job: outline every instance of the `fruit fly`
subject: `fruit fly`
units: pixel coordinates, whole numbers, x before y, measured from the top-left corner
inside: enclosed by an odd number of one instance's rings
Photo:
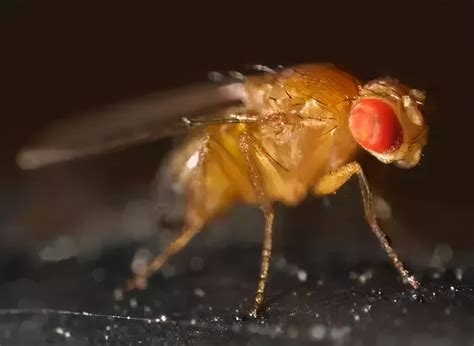
[[[262,311],[272,249],[272,235],[275,202],[294,207],[309,195],[322,196],[333,194],[354,175],[358,177],[366,219],[371,229],[404,281],[416,289],[420,284],[405,268],[377,223],[371,191],[362,167],[355,159],[359,151],[366,151],[383,163],[405,168],[415,167],[420,160],[423,146],[427,144],[428,130],[421,112],[425,96],[422,91],[410,88],[392,78],[379,78],[364,83],[345,71],[331,64],[317,63],[300,65],[276,70],[261,67],[262,72],[244,77],[242,81],[228,84],[215,89],[220,103],[227,103],[216,111],[198,116],[186,116],[186,102],[168,102],[161,100],[158,107],[121,107],[126,120],[121,127],[118,115],[110,114],[81,121],[74,125],[54,127],[38,144],[20,152],[18,159],[21,166],[30,168],[87,154],[102,152],[137,142],[148,141],[157,137],[152,127],[142,126],[146,131],[125,132],[135,126],[132,113],[137,109],[143,113],[163,112],[182,117],[182,123],[190,130],[188,139],[171,153],[167,169],[175,182],[174,187],[186,195],[186,208],[182,232],[164,251],[126,283],[125,290],[146,289],[149,277],[159,270],[213,219],[229,210],[236,203],[250,204],[260,208],[264,216],[263,245],[258,282],[254,302],[250,315],[255,317]],[[215,106],[206,93],[192,102],[205,106]],[[78,132],[82,135],[74,137],[72,132]],[[106,128],[116,129],[108,134]],[[153,118],[141,116],[148,121]],[[104,124],[97,125],[101,118]]]

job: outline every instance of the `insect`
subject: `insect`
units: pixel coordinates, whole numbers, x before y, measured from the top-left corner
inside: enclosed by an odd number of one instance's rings
[[[236,203],[251,204],[261,209],[265,221],[259,278],[253,306],[249,314],[255,317],[262,311],[272,249],[272,233],[275,202],[295,206],[310,194],[321,196],[333,194],[354,175],[358,177],[366,219],[371,229],[404,281],[416,289],[420,284],[405,268],[377,223],[371,191],[362,167],[355,159],[359,151],[366,151],[385,164],[392,163],[401,168],[415,167],[420,160],[423,146],[427,144],[428,132],[421,110],[425,97],[422,91],[409,88],[393,78],[380,78],[364,83],[345,71],[331,64],[315,63],[277,69],[261,68],[263,72],[245,77],[244,81],[228,84],[218,90],[221,104],[217,112],[187,117],[185,102],[170,102],[171,108],[163,100],[155,110],[184,116],[181,122],[190,130],[188,139],[172,153],[168,168],[176,183],[175,187],[186,194],[186,207],[184,227],[180,235],[142,271],[126,283],[126,290],[145,289],[150,276],[159,270],[213,219],[229,210]],[[155,139],[153,127],[143,126],[144,131],[124,132],[132,127],[130,119],[137,107],[122,107],[126,121],[121,128],[118,115],[108,114],[89,123],[84,120],[70,127],[60,126],[55,128],[37,145],[20,152],[19,163],[26,169],[87,154],[98,153],[138,142]],[[105,129],[110,121],[119,124],[115,132],[97,131],[101,126]],[[73,129],[87,137],[73,137]],[[153,116],[142,116],[146,123],[153,120]],[[146,112],[153,113],[153,107],[145,107]],[[97,126],[99,119],[104,119],[104,124]],[[218,105],[211,102],[203,108]]]

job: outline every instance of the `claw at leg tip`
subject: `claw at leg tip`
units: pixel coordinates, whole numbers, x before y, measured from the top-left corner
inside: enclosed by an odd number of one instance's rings
[[[420,283],[416,280],[414,276],[409,276],[406,278],[406,282],[407,282],[411,285],[413,289],[418,289],[420,287]]]
[[[257,309],[253,309],[248,313],[250,314],[248,314],[250,318],[256,319],[258,314],[257,313]]]

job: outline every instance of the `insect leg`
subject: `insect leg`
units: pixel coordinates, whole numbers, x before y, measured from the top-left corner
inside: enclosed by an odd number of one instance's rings
[[[366,177],[360,165],[356,162],[352,162],[323,177],[314,189],[315,193],[320,195],[329,194],[334,192],[341,187],[344,183],[348,181],[353,174],[357,174],[362,194],[365,214],[367,220],[372,231],[385,251],[400,274],[404,283],[408,283],[415,289],[419,287],[419,282],[405,269],[403,264],[399,259],[395,251],[391,246],[386,236],[379,226],[377,222],[373,204],[373,197]]]
[[[145,270],[141,273],[136,273],[132,279],[128,281],[126,286],[126,290],[133,290],[137,289],[141,290],[146,289],[148,280],[155,272],[160,270],[169,260],[173,256],[184,248],[194,236],[201,230],[202,226],[201,224],[196,224],[185,227],[181,234],[177,239],[167,246],[165,250],[151,262],[147,266]]]
[[[246,132],[240,136],[240,148],[246,158],[248,169],[254,189],[257,194],[258,202],[264,214],[265,220],[265,224],[263,244],[261,259],[260,274],[255,297],[254,305],[249,314],[251,317],[256,318],[263,305],[265,294],[265,287],[268,280],[269,268],[269,264],[271,256],[272,246],[272,237],[274,213],[271,203],[266,196],[263,187],[262,177],[255,164],[250,152],[250,145],[251,141],[250,137]]]
[[[245,106],[234,106],[218,112],[203,114],[199,116],[187,117],[183,117],[182,120],[185,125],[190,128],[207,126],[210,125],[217,125],[233,123],[239,124],[240,123],[252,123],[258,121],[258,116],[253,115],[249,113]]]
[[[202,229],[205,220],[202,216],[195,212],[195,208],[191,204],[188,208],[186,218],[186,223],[179,237],[167,246],[161,254],[156,257],[139,273],[135,273],[135,276],[127,282],[125,290],[129,291],[131,290],[138,289],[142,290],[146,288],[148,280],[154,273],[158,271],[176,254],[183,249],[196,234]],[[199,173],[191,183],[190,188],[190,195],[194,196],[199,194],[203,195],[202,191],[203,189],[202,176],[205,176],[205,158],[207,158],[209,141],[207,136],[199,152],[199,161],[195,168],[197,173]]]

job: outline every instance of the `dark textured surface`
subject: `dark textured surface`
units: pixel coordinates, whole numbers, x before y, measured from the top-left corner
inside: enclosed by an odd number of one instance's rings
[[[474,341],[474,271],[455,268],[441,272],[417,272],[425,285],[417,293],[401,284],[392,267],[384,262],[347,263],[337,255],[329,255],[324,265],[318,261],[308,262],[299,267],[278,255],[272,261],[272,278],[269,286],[267,310],[260,320],[245,320],[245,312],[253,295],[256,283],[259,248],[235,248],[221,249],[195,248],[181,254],[167,272],[167,278],[161,274],[154,276],[149,290],[127,294],[122,301],[116,301],[112,289],[126,278],[126,259],[130,253],[125,250],[107,254],[100,260],[81,264],[74,261],[65,261],[37,268],[24,278],[14,280],[0,285],[0,344],[5,345],[23,345],[62,344],[74,345],[97,344],[182,344],[205,345],[220,344],[283,345],[313,343],[336,345],[378,344],[385,345],[471,345]],[[190,264],[197,259],[200,265]]]

